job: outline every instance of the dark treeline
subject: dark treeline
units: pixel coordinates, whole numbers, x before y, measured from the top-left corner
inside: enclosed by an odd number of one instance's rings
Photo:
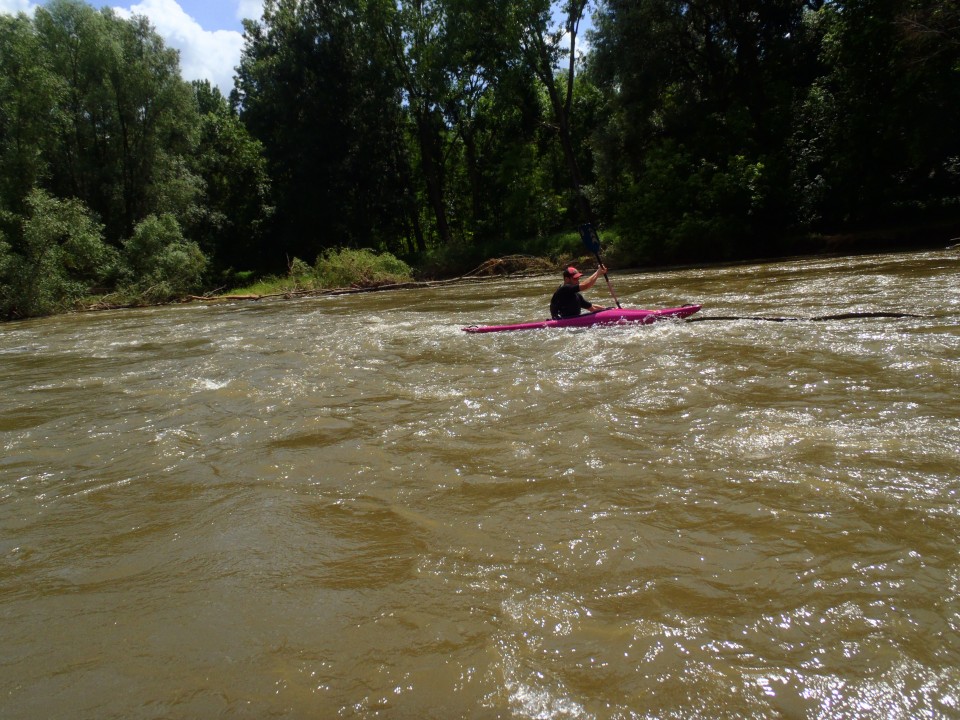
[[[556,255],[573,251],[577,224],[598,223],[620,265],[736,259],[792,252],[809,234],[960,221],[960,3],[956,0],[607,0],[603,2],[522,0],[267,0],[261,21],[245,21],[245,45],[229,98],[205,82],[183,82],[177,58],[144,18],[125,19],[75,0],[53,0],[32,15],[0,16],[0,317],[20,317],[54,312],[95,294],[133,303],[159,301],[301,266],[340,248],[367,248],[403,259],[430,275],[453,273],[505,252]],[[589,12],[594,29],[579,32]]]

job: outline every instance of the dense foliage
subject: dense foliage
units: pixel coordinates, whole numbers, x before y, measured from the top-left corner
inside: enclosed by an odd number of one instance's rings
[[[52,0],[32,15],[0,16],[0,317],[20,317],[59,311],[98,293],[125,302],[156,302],[301,267],[316,281],[329,258],[397,256],[429,275],[457,272],[498,253],[567,253],[571,231],[585,220],[600,224],[621,262],[694,262],[788,253],[809,233],[960,222],[960,25],[960,1],[949,0],[603,0],[590,7],[585,0],[489,0],[267,0],[262,20],[245,22],[245,46],[229,100],[207,83],[182,81],[178,58],[143,18],[124,19],[76,0]],[[579,26],[592,13],[588,53]],[[351,283],[337,271],[323,281]]]

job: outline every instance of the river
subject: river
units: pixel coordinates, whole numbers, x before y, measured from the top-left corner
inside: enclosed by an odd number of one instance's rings
[[[431,289],[215,305],[196,304],[57,317],[0,325],[0,715],[4,718],[928,718],[960,716],[960,252],[947,250],[610,275],[624,307],[704,304],[694,319],[641,326],[469,335],[461,326],[540,319],[559,277],[508,279]],[[586,294],[601,303],[607,291],[602,282]],[[851,313],[892,315],[812,320]]]

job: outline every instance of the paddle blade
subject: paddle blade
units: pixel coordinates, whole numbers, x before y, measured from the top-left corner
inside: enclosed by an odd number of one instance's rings
[[[585,224],[580,226],[579,230],[584,244],[593,254],[599,256],[600,250],[600,242],[596,231],[591,224]]]

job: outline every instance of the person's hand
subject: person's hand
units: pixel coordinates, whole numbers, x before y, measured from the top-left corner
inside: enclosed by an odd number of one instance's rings
[[[605,266],[601,263],[598,267],[597,274],[600,275],[600,274],[605,275],[607,274],[607,270]]]

